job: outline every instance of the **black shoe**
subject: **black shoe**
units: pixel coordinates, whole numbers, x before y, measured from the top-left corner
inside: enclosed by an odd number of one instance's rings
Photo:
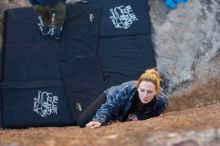
[[[49,26],[45,23],[44,23],[41,17],[42,16],[38,16],[39,21],[38,25],[41,33],[43,35],[48,35],[50,27],[49,29]]]
[[[45,36],[48,35],[49,30],[49,26],[45,25],[43,26],[42,26],[40,30],[41,30],[41,34]]]
[[[62,27],[55,27],[54,33],[55,39],[59,40],[60,38],[61,40]]]

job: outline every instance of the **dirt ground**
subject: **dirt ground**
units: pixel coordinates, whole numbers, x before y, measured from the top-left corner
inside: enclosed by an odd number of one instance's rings
[[[120,146],[155,146],[162,146],[179,146],[175,144],[188,141],[192,141],[191,144],[185,145],[178,145],[181,146],[208,146],[207,143],[211,146],[219,146],[220,142],[220,105],[212,105],[207,107],[190,109],[174,112],[165,113],[159,117],[154,118],[143,121],[127,122],[122,123],[118,122],[96,129],[80,128],[76,126],[70,127],[56,127],[36,128],[22,129],[0,130],[0,145],[3,146],[113,146],[111,145]]]

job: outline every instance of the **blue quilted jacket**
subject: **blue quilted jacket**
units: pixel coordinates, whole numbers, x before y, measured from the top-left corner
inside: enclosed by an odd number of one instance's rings
[[[66,0],[29,0],[29,2],[33,5],[39,4],[40,5],[53,5],[60,1],[64,2],[64,4]]]
[[[114,86],[110,88],[103,92],[105,93],[107,98],[106,101],[100,108],[96,113],[92,120],[97,121],[103,124],[113,120],[119,120],[123,118],[130,108],[132,103],[132,98],[135,93],[137,90],[137,88],[135,84],[135,81],[128,81],[118,86]],[[147,111],[146,111],[142,114],[137,114],[138,119],[140,120],[144,120],[152,117],[159,116],[166,108],[168,104],[168,99],[167,97],[161,89],[161,93],[156,97],[156,102],[153,107],[153,108]]]

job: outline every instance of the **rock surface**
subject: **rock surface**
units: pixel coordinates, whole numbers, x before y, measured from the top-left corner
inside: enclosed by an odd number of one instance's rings
[[[217,90],[220,89],[220,37],[220,0],[191,0],[186,4],[179,4],[177,9],[173,10],[169,10],[164,4],[164,0],[149,0],[151,8],[151,12],[150,12],[153,29],[154,31],[153,36],[153,40],[155,47],[157,63],[158,68],[163,75],[164,87],[169,94],[170,92],[171,105],[170,110],[174,110],[202,106],[209,104],[218,103],[220,100],[220,92]]]
[[[192,0],[185,4],[180,4],[177,9],[170,11],[161,8],[163,5],[163,1],[158,1],[150,0],[152,10],[151,13],[151,18],[153,26],[155,32],[154,37],[155,46],[157,54],[157,61],[158,67],[169,81],[170,81],[168,85],[170,90],[172,89],[174,90],[180,87],[186,87],[195,81],[200,80],[207,81],[207,78],[203,77],[214,77],[220,80],[220,43],[219,45],[220,37],[219,38],[220,30],[220,23],[219,19],[220,9],[220,0]]]

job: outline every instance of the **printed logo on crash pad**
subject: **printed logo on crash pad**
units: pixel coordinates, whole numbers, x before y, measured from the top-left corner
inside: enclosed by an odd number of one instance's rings
[[[116,29],[117,28],[128,29],[132,25],[134,21],[138,21],[137,17],[136,16],[133,12],[132,7],[130,5],[126,6],[122,5],[111,9],[110,10],[112,16],[110,16],[110,18],[112,21]]]
[[[56,114],[57,116],[58,110],[58,105],[57,107],[58,101],[58,96],[54,96],[53,93],[50,93],[46,91],[38,91],[38,93],[37,97],[34,97],[34,106],[33,111],[40,115],[42,117],[46,117],[52,114]]]

